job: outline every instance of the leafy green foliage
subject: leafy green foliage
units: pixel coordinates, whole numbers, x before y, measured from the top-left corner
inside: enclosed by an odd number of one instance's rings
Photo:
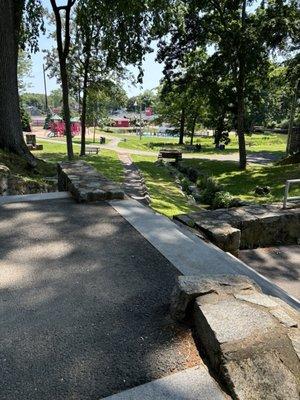
[[[18,55],[18,70],[17,68],[18,83],[19,93],[23,93],[28,89],[29,85],[25,81],[25,79],[30,77],[31,76],[32,68],[32,62],[29,55],[25,51],[21,50],[19,50]]]
[[[189,187],[191,184],[191,183],[187,177],[183,177],[180,181],[181,186],[183,191],[189,193]]]
[[[246,157],[244,139],[244,134],[248,124],[254,121],[249,121],[249,108],[259,104],[260,94],[266,87],[269,69],[269,59],[271,52],[277,49],[282,50],[288,48],[290,43],[297,43],[299,36],[299,14],[296,1],[261,1],[255,8],[252,1],[242,0],[234,2],[223,1],[195,0],[183,0],[171,2],[163,14],[170,33],[159,41],[159,60],[165,63],[164,73],[167,80],[174,82],[186,76],[186,70],[190,71],[191,75],[205,90],[213,127],[219,133],[231,127],[236,127],[239,135],[240,163],[243,169],[246,164]],[[206,49],[209,45],[213,49],[201,63],[196,57],[200,49]]]
[[[26,92],[21,94],[20,99],[23,105],[27,108],[34,108],[40,112],[41,113],[45,111],[45,94],[35,93]]]
[[[15,5],[16,9],[16,19],[18,20],[17,27],[20,22],[20,27],[19,31],[18,40],[20,48],[24,50],[27,48],[29,51],[34,52],[38,51],[39,48],[38,43],[38,39],[40,31],[45,32],[43,16],[44,16],[44,11],[41,0],[17,0]]]
[[[141,107],[142,110],[145,110],[146,107],[152,107],[154,113],[156,113],[157,97],[153,90],[146,89],[144,92],[137,96],[130,97],[126,103],[126,107],[128,111],[135,112]]]
[[[22,130],[26,132],[31,132],[30,122],[31,120],[30,116],[23,106],[21,104],[20,108],[20,112],[22,125]]]
[[[233,196],[228,192],[224,191],[220,191],[216,193],[212,202],[212,208],[214,209],[223,208],[227,208],[231,206],[233,200]]]

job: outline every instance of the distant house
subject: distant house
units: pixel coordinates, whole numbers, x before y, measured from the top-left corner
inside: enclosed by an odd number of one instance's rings
[[[128,118],[122,117],[124,118],[120,117],[113,117],[114,125],[116,127],[129,127],[130,125],[130,120]]]

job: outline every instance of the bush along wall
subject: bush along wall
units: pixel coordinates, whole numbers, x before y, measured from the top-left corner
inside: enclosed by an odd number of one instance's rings
[[[188,195],[193,197],[196,203],[205,205],[212,209],[235,207],[241,206],[250,204],[240,200],[239,198],[234,197],[227,191],[225,191],[223,186],[212,176],[205,174],[203,174],[195,168],[188,167],[180,163],[175,167],[177,171],[176,176],[176,181],[181,187],[182,191]]]

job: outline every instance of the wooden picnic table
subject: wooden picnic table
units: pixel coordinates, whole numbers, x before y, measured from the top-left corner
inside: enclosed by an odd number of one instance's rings
[[[163,149],[161,150],[160,150],[158,155],[158,159],[175,159],[176,163],[177,162],[182,160],[182,152],[178,150],[168,149]]]

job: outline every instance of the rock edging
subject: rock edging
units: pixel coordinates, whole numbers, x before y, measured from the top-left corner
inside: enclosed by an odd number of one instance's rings
[[[207,355],[210,365],[222,382],[225,383],[234,399],[245,400],[277,399],[284,400],[299,400],[300,386],[300,314],[280,299],[263,294],[258,286],[248,278],[243,276],[221,276],[212,277],[204,276],[180,276],[172,295],[171,314],[174,319],[182,321],[192,317],[197,336]]]
[[[108,180],[87,163],[81,160],[77,161],[71,161],[58,163],[58,185],[59,191],[70,191],[77,202],[90,202],[102,200],[123,199],[124,197],[124,191],[116,185]]]
[[[282,206],[277,204],[270,204],[266,205],[254,205],[227,209],[209,210],[203,210],[192,213],[188,215],[180,215],[173,217],[184,223],[189,219],[189,224],[199,230],[205,233],[210,240],[223,250],[238,256],[239,249],[243,249],[259,247],[271,245],[278,243],[297,243],[300,235],[300,208],[288,209],[282,209]]]

